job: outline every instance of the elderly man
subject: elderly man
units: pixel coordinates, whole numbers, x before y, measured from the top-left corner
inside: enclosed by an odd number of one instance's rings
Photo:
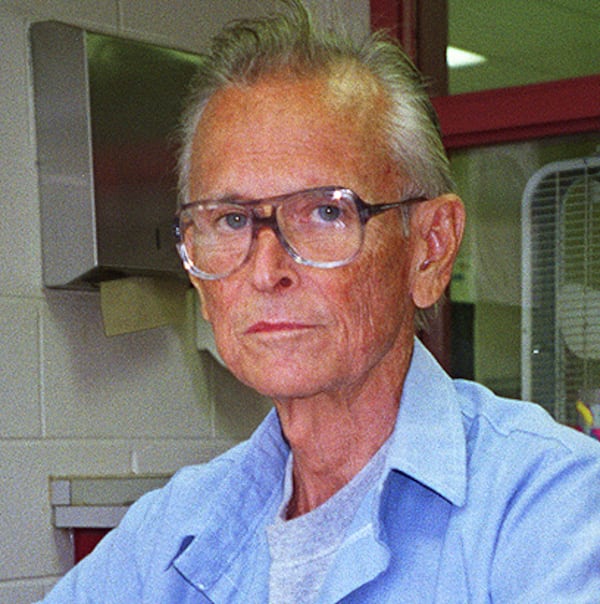
[[[600,445],[555,423],[536,405],[503,400],[476,384],[451,380],[414,337],[419,311],[435,303],[446,289],[463,230],[464,208],[453,192],[435,120],[420,77],[398,47],[378,36],[357,44],[335,34],[318,34],[301,3],[289,2],[285,15],[231,25],[217,38],[203,62],[185,126],[181,168],[182,206],[178,214],[179,249],[225,362],[239,379],[274,400],[274,409],[250,440],[208,464],[183,470],[163,489],[141,498],[117,529],[46,598],[48,603],[318,602],[589,603],[600,601]]]

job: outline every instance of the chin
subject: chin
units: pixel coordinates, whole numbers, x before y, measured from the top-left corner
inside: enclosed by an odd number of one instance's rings
[[[261,394],[268,397],[278,400],[310,398],[326,390],[322,385],[322,380],[313,372],[305,370],[282,370],[275,365],[260,372],[255,367],[251,373],[240,372],[240,374],[233,372],[241,381]]]
[[[327,381],[329,372],[325,370],[324,359],[330,357],[324,349],[323,342],[306,344],[306,342],[286,342],[275,345],[246,346],[241,342],[235,347],[228,347],[220,353],[230,371],[243,383],[265,396],[274,397],[306,397],[321,391],[320,386]]]

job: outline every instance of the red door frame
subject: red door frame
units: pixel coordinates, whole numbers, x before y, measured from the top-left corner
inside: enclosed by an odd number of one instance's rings
[[[600,74],[583,77],[509,88],[498,89],[434,98],[433,103],[439,115],[445,145],[447,150],[567,134],[582,133],[600,129]]]
[[[399,40],[407,54],[415,61],[417,52],[417,33],[416,29],[417,15],[417,0],[370,0],[370,21],[372,30],[385,30],[393,37]]]
[[[600,129],[600,74],[583,77],[507,88],[488,90],[456,95],[438,96],[432,100],[439,116],[446,150],[557,135],[587,132]],[[416,19],[418,0],[370,0],[371,28],[385,29],[398,38],[412,58],[416,60],[417,39]]]

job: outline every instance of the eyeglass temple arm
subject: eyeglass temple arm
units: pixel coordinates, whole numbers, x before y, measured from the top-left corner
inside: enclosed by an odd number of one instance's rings
[[[426,201],[427,197],[419,197],[415,198],[411,198],[392,203],[380,204],[367,204],[363,202],[360,207],[360,213],[363,220],[365,222],[370,218],[388,210],[404,206],[410,204]]]

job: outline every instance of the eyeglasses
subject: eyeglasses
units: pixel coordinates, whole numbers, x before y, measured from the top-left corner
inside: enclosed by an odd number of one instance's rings
[[[269,198],[249,201],[227,200],[218,201],[208,200],[195,201],[182,206],[177,213],[174,226],[177,248],[186,270],[197,278],[212,280],[227,277],[240,268],[251,256],[257,234],[261,228],[271,228],[288,254],[298,263],[319,268],[335,268],[349,264],[359,253],[363,244],[365,225],[373,216],[426,198],[407,199],[398,202],[376,205],[366,204],[356,193],[346,188],[329,186],[309,189]]]

